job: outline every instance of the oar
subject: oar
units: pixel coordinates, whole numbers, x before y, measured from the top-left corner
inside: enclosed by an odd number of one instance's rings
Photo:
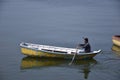
[[[76,48],[76,52],[73,57],[71,62],[68,64],[71,65],[72,64],[76,56],[78,49],[79,48]]]

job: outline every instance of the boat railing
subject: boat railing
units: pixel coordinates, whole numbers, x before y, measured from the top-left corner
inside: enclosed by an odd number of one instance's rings
[[[65,53],[71,54],[71,52],[76,52],[76,50],[71,48],[64,48],[60,47],[50,46],[43,45],[42,47],[41,45],[39,49],[52,52]]]
[[[21,44],[25,47],[31,48],[37,50],[42,50],[52,52],[65,53],[69,54],[74,53],[76,53],[76,49],[72,48],[68,48],[60,47],[45,45],[41,45],[28,43],[23,43]]]

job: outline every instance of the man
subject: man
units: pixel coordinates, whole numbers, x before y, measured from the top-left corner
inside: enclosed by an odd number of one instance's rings
[[[88,38],[84,38],[84,44],[79,44],[79,47],[85,48],[84,49],[86,53],[91,52],[91,47],[89,43]]]

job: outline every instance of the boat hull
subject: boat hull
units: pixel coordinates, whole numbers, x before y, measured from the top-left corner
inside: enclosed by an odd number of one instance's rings
[[[112,41],[114,45],[120,46],[120,35],[116,35],[112,37]]]
[[[29,48],[21,47],[21,52],[22,52],[22,54],[27,55],[27,56],[32,56],[32,57],[49,57],[49,58],[63,58],[63,59],[72,59],[75,54],[55,54],[55,53],[44,52],[39,50],[29,49]],[[76,54],[75,59],[90,59],[93,58],[95,55],[99,53],[89,54],[87,53],[87,54],[85,54],[83,53],[84,55],[79,55],[79,54]],[[99,52],[100,53],[100,52]]]

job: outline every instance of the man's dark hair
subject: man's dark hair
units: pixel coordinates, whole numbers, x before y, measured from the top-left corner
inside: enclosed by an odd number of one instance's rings
[[[88,38],[84,38],[85,41],[88,42]]]

